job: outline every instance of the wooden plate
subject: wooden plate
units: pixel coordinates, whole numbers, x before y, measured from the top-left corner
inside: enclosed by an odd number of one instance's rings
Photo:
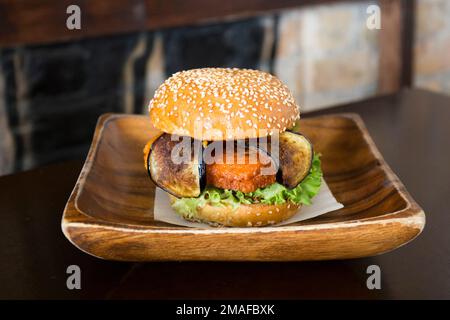
[[[153,201],[155,189],[147,176],[142,153],[143,145],[159,131],[151,127],[148,116],[105,114],[99,119],[89,154],[64,211],[62,222],[62,229],[66,237],[78,248],[94,256],[105,259],[135,261],[174,260],[233,260],[268,261],[319,260],[364,257],[389,251],[410,241],[422,231],[425,223],[425,215],[384,161],[370,137],[359,116],[355,114],[339,114],[299,120],[301,130],[313,143],[316,151],[322,153],[324,177],[338,201],[344,204],[344,208],[313,219],[282,227],[197,229],[175,226],[153,220]]]

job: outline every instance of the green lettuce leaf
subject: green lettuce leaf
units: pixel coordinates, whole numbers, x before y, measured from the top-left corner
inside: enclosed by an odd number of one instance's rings
[[[172,205],[176,212],[185,217],[190,219],[194,219],[196,215],[196,208],[209,204],[216,206],[230,206],[234,209],[238,208],[240,204],[252,204],[256,203],[271,204],[282,204],[289,200],[294,203],[308,205],[312,204],[311,200],[319,191],[321,184],[323,174],[321,168],[320,154],[315,154],[313,160],[311,169],[307,177],[293,189],[289,189],[277,182],[263,188],[260,188],[253,192],[249,193],[245,193],[238,191],[226,190],[210,186],[206,187],[200,196],[196,198],[180,198],[174,201]]]

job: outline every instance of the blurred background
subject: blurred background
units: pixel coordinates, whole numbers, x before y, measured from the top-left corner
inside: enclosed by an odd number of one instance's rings
[[[376,1],[234,0],[218,1],[196,0],[91,0],[87,1],[43,0],[0,0],[0,176],[63,160],[84,158],[89,147],[98,116],[106,112],[146,114],[148,103],[157,87],[171,74],[180,70],[202,67],[234,67],[259,69],[273,73],[288,85],[304,112],[320,109],[393,92],[412,86],[450,94],[450,0],[384,0]],[[66,10],[73,4],[77,5],[81,13],[79,29],[68,29],[67,22],[75,11]],[[369,27],[377,8],[380,12],[381,29]]]

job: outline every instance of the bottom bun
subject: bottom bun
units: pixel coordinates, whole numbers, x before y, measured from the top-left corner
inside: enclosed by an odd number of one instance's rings
[[[274,205],[262,204],[253,204],[249,205],[245,204],[241,204],[238,208],[233,210],[232,206],[217,206],[207,205],[197,208],[197,212],[194,219],[186,219],[189,220],[198,221],[210,224],[216,226],[243,227],[259,227],[276,224],[289,218],[296,214],[296,213],[301,206],[288,201],[286,203]],[[172,203],[177,199],[170,195],[170,202]]]

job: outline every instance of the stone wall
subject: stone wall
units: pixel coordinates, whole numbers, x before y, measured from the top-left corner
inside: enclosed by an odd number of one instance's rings
[[[372,2],[340,2],[335,4],[304,7],[250,19],[241,19],[220,23],[98,38],[65,43],[0,49],[0,175],[67,159],[85,158],[98,116],[105,112],[144,113],[154,91],[164,79],[178,70],[210,66],[256,68],[275,73],[290,87],[304,112],[368,97],[377,93],[378,67],[378,32],[366,28],[367,8]],[[450,46],[450,2],[443,0],[418,0],[417,41],[415,48],[415,84],[450,93],[450,62],[448,58]]]
[[[281,15],[280,19],[274,72],[292,88],[298,103],[307,111],[351,101],[374,95],[377,91],[378,69],[378,30],[369,30],[366,26],[367,15],[366,10],[371,2],[341,3],[332,5],[297,9]]]
[[[260,67],[262,50],[266,28],[266,17],[200,26],[82,40],[68,43],[0,49],[0,175],[67,159],[84,158],[89,147],[97,118],[105,112],[131,113],[144,113],[155,89],[171,74],[180,70],[208,66],[251,68],[256,69]]]
[[[414,84],[419,87],[439,92],[450,94],[450,1],[446,0],[417,0],[417,6],[416,10],[417,14],[415,35],[414,56]]]
[[[145,53],[140,57],[135,52],[142,35],[128,35],[101,39],[96,39],[46,46],[38,46],[1,50],[1,62],[3,94],[0,105],[0,131],[2,135],[0,152],[3,163],[3,172],[17,171],[56,161],[84,156],[88,148],[95,124],[99,115],[106,112],[134,112],[142,110],[145,73]],[[132,92],[132,96],[136,97],[131,108],[126,104],[127,92]],[[9,159],[14,151],[14,159],[12,167]],[[152,38],[150,34],[144,36],[144,41]]]

